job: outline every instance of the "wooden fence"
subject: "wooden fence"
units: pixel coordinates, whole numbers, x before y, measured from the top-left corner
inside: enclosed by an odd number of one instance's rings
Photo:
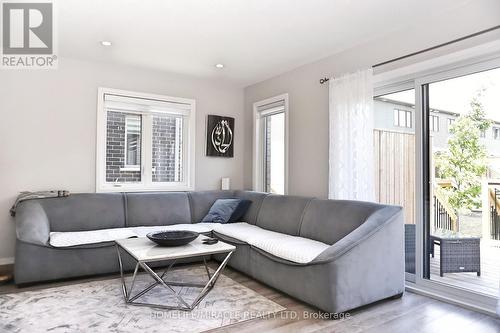
[[[411,133],[407,133],[374,129],[374,152],[375,158],[376,186],[376,194],[378,202],[404,206],[405,224],[414,224],[415,206],[415,135]]]

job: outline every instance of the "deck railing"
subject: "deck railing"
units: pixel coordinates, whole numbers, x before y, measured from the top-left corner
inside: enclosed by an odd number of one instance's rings
[[[458,232],[459,230],[458,218],[453,209],[448,203],[446,197],[439,186],[434,187],[434,195],[433,199],[434,203],[434,229],[443,229]]]

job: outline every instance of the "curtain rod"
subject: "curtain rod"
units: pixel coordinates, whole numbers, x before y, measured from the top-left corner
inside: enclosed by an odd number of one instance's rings
[[[482,34],[490,32],[495,30],[500,29],[500,25],[498,25],[493,27],[471,34],[440,44],[418,51],[411,53],[395,58],[385,61],[376,64],[371,67],[375,68],[404,59],[420,54],[430,51],[452,44],[471,38],[478,36]],[[323,84],[329,81],[329,78],[326,77],[319,80],[320,84]]]

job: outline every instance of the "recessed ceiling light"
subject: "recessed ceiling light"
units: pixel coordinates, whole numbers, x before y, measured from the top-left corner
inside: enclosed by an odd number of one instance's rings
[[[112,44],[112,42],[108,41],[102,41],[100,42],[102,46],[111,46]]]
[[[214,66],[219,69],[220,69],[224,68],[224,64],[219,63]]]

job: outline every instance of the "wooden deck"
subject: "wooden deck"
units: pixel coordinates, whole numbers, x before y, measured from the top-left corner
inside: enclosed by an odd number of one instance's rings
[[[485,242],[485,243],[481,245],[481,276],[478,277],[476,273],[445,273],[443,277],[439,277],[439,246],[435,246],[435,257],[431,259],[431,280],[437,281],[475,291],[484,294],[498,297],[500,293],[500,242],[494,243]]]

